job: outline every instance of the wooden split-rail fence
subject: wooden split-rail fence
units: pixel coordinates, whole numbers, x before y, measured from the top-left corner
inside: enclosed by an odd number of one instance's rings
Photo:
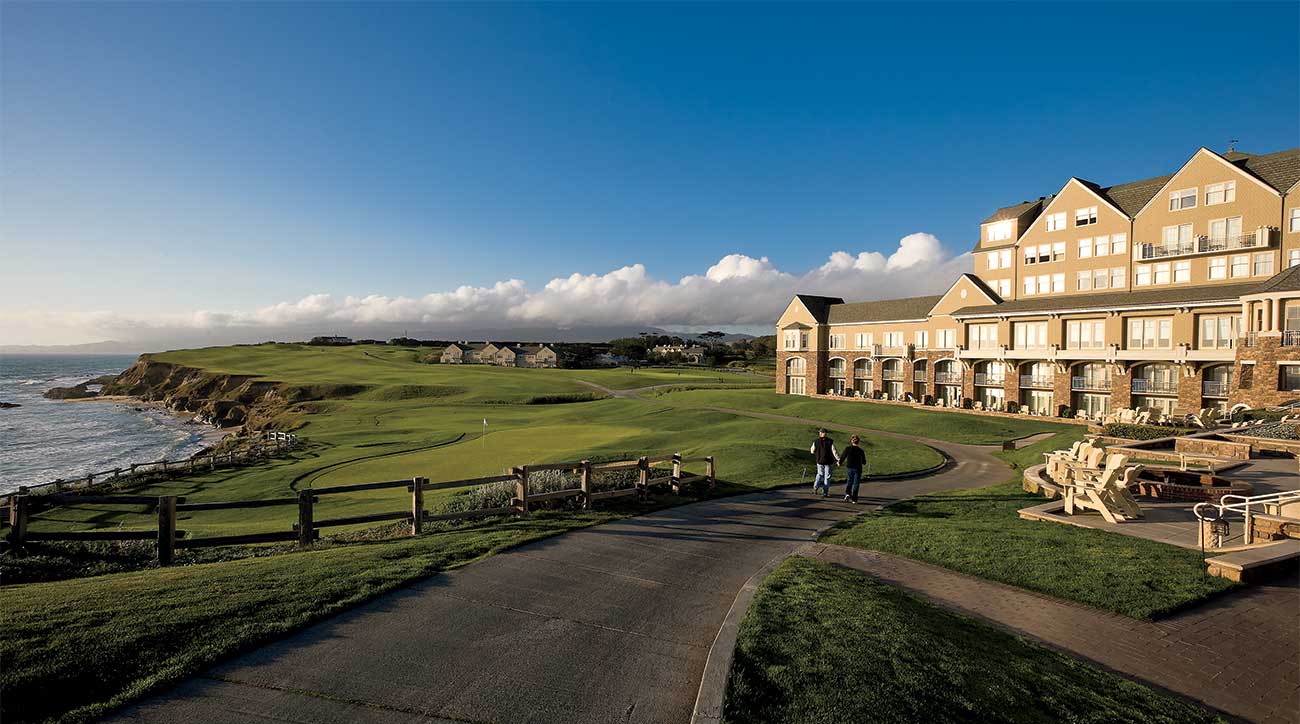
[[[139,463],[91,473],[74,479],[64,479],[28,486],[19,486],[17,490],[9,494],[0,508],[0,516],[6,514],[15,497],[22,495],[56,495],[75,492],[91,492],[108,489],[128,483],[134,478],[160,474],[186,474],[198,471],[240,465],[261,460],[297,447],[303,442],[293,433],[264,431],[252,444],[245,448],[223,453],[213,453],[181,459],[168,459]]]
[[[433,483],[421,476],[406,480],[361,483],[303,489],[293,496],[255,500],[188,503],[183,496],[108,495],[104,496],[69,493],[13,496],[9,511],[10,530],[7,539],[10,549],[19,552],[28,541],[113,541],[156,540],[158,560],[162,565],[172,563],[176,549],[297,541],[298,547],[308,547],[318,540],[321,528],[407,520],[412,536],[420,535],[425,523],[505,516],[526,516],[534,504],[577,497],[585,509],[597,502],[627,496],[643,496],[654,487],[667,486],[676,494],[690,487],[715,485],[714,456],[687,458],[677,454],[593,463],[588,460],[513,467],[503,475]],[[29,530],[30,516],[43,509],[72,504],[157,506],[157,529],[138,531],[109,530],[36,532]],[[274,506],[297,506],[298,522],[289,530],[238,535],[190,538],[186,531],[176,529],[177,513],[270,507]],[[322,496],[402,487],[410,494],[410,509],[404,510],[316,520],[315,507]],[[434,514],[424,508],[424,494],[430,491],[499,483],[515,482],[515,493],[508,506]],[[529,491],[528,476],[545,471],[559,471],[577,475],[578,487],[541,492]],[[638,473],[634,486],[607,490],[594,490],[593,478],[598,472],[635,469]],[[705,463],[704,474],[686,474],[683,465],[701,462]],[[669,463],[668,469],[653,466]]]

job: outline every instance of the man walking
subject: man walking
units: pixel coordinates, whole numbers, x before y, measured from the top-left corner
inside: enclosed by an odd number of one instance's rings
[[[810,452],[814,455],[817,473],[813,485],[813,491],[816,495],[820,487],[822,497],[828,497],[833,466],[840,461],[835,448],[833,440],[828,437],[827,430],[823,428],[818,430],[818,436],[810,448]]]
[[[849,445],[844,451],[840,459],[846,471],[845,501],[850,501],[855,504],[857,503],[863,468],[866,462],[865,452],[859,445],[860,438],[856,434],[851,436]]]

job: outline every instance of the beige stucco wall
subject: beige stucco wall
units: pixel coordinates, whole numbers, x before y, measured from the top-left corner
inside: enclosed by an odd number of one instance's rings
[[[1018,242],[1015,256],[1016,272],[1016,293],[1024,297],[1024,279],[1041,275],[1065,274],[1065,292],[1031,295],[1035,298],[1079,293],[1076,281],[1078,272],[1106,269],[1109,289],[1109,270],[1116,267],[1126,268],[1126,279],[1131,279],[1131,226],[1128,219],[1078,182],[1071,179],[1063,188]],[[1124,234],[1128,242],[1122,255],[1109,254],[1099,257],[1079,258],[1079,241],[1084,238],[1109,237],[1116,234]],[[1025,248],[1062,243],[1066,245],[1064,260],[1043,263],[1025,264]],[[1075,226],[1075,210],[1097,206],[1097,223],[1083,226]],[[1059,213],[1065,213],[1066,227],[1056,231],[1047,231],[1047,217]]]

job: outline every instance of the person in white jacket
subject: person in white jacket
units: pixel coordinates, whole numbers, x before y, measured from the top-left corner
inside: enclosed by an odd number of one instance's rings
[[[822,497],[828,496],[833,468],[840,461],[833,440],[827,435],[827,429],[819,429],[817,438],[810,447],[810,452],[814,457],[817,471],[812,490],[816,494],[820,488]]]

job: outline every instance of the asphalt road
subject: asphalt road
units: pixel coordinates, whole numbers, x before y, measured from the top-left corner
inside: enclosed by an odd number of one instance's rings
[[[689,722],[710,645],[742,584],[765,564],[812,540],[818,531],[864,508],[819,497],[799,487],[691,504],[540,541],[425,580],[229,662],[118,713],[108,721],[195,724],[243,722],[382,723],[444,722],[543,723]],[[863,504],[878,505],[923,493],[995,483],[1008,477],[1007,468],[984,448],[928,441],[953,459],[946,469],[924,478],[864,484]]]

